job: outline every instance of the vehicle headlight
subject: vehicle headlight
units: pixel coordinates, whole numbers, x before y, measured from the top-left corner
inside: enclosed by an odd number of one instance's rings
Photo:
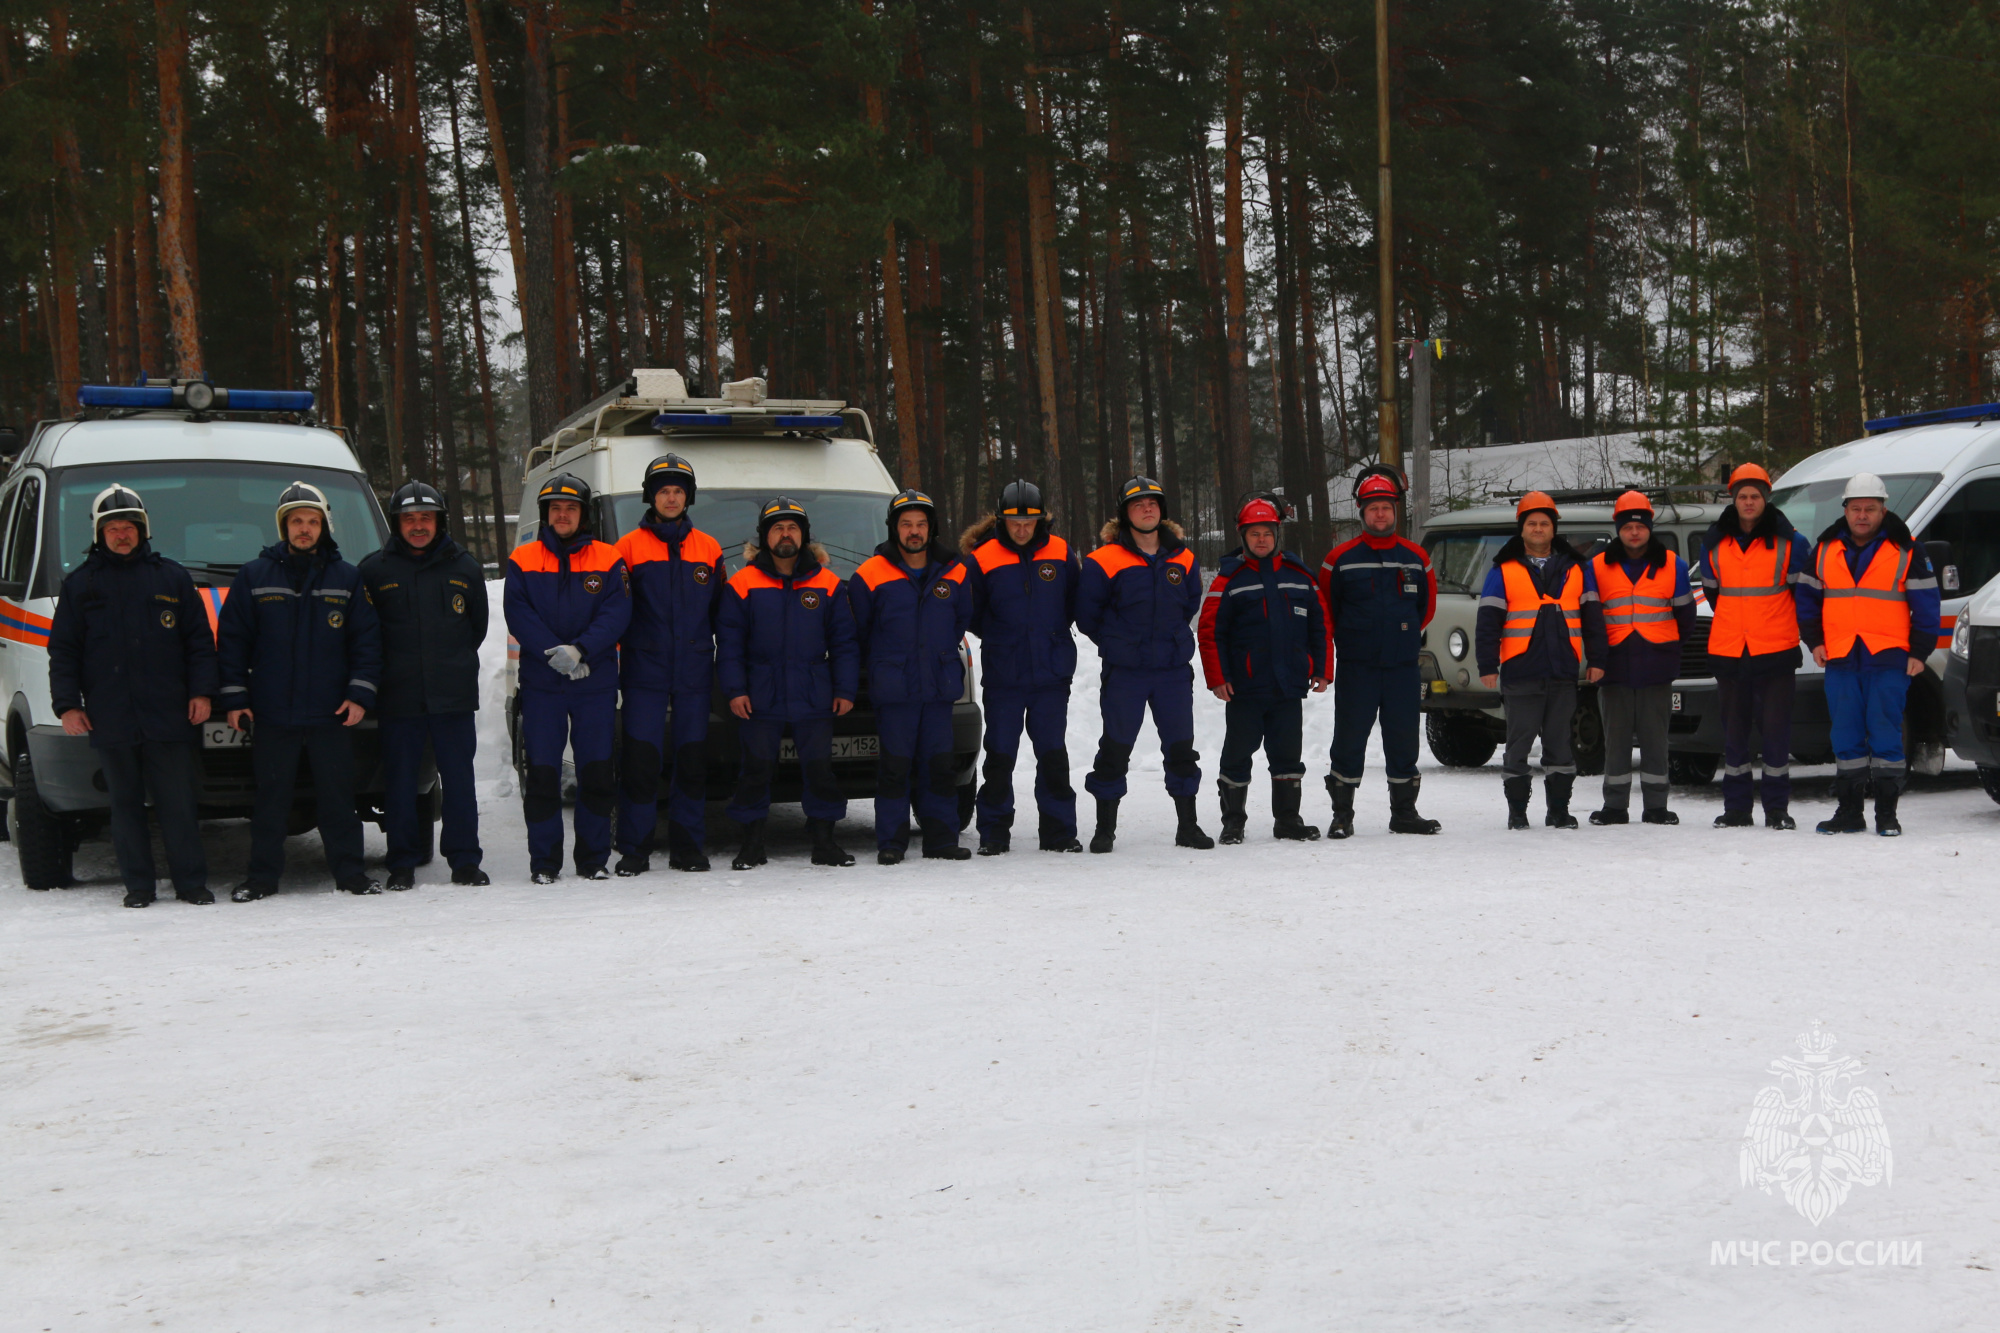
[[[1450,633],[1447,642],[1448,651],[1453,659],[1461,661],[1466,657],[1469,645],[1468,637],[1462,629],[1454,628]]]
[[[1950,651],[1952,655],[1961,659],[1969,659],[1972,628],[1968,616],[1961,615],[1956,621],[1950,644]]]

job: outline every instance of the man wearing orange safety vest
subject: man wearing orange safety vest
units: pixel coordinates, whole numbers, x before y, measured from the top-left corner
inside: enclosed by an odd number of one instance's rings
[[[1528,828],[1527,807],[1532,787],[1528,754],[1539,737],[1545,776],[1546,826],[1562,828],[1578,827],[1568,808],[1576,774],[1571,731],[1578,700],[1578,676],[1585,663],[1602,662],[1606,652],[1603,617],[1593,573],[1568,544],[1556,538],[1559,512],[1551,496],[1532,490],[1517,502],[1517,536],[1500,549],[1483,587],[1476,627],[1476,656],[1483,686],[1501,691],[1506,721],[1503,779],[1511,830]],[[1591,665],[1587,677],[1594,683],[1604,675],[1602,667]]]
[[[1820,833],[1866,832],[1863,799],[1873,786],[1876,832],[1885,837],[1902,833],[1896,809],[1907,771],[1901,734],[1909,680],[1919,674],[1941,635],[1939,587],[1924,548],[1912,538],[1904,522],[1887,508],[1887,490],[1880,477],[1862,472],[1848,482],[1843,493],[1843,516],[1819,538],[1810,574],[1800,580],[1797,601],[1802,636],[1812,647],[1815,661],[1825,667],[1825,688],[1836,760],[1836,814],[1816,826]]]
[[[1709,664],[1717,681],[1724,736],[1722,794],[1724,810],[1714,821],[1714,827],[1750,827],[1754,822],[1751,735],[1758,734],[1762,757],[1761,797],[1767,827],[1781,831],[1796,828],[1788,809],[1790,739],[1800,638],[1794,591],[1810,569],[1811,545],[1770,502],[1771,480],[1764,467],[1745,463],[1733,470],[1728,482],[1732,503],[1704,535],[1696,576],[1712,612],[1708,645]]]
[[[1598,696],[1606,747],[1602,808],[1589,816],[1593,825],[1628,824],[1632,782],[1631,752],[1636,742],[1640,753],[1639,779],[1644,823],[1670,825],[1680,821],[1668,807],[1667,747],[1672,683],[1679,671],[1681,643],[1695,632],[1695,615],[1686,564],[1653,535],[1654,508],[1642,492],[1627,491],[1614,502],[1615,544],[1593,557],[1590,567],[1599,594],[1608,646]]]

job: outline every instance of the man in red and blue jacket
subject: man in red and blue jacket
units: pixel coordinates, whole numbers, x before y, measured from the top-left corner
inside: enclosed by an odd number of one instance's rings
[[[1115,843],[1118,804],[1125,793],[1131,752],[1149,705],[1164,755],[1165,784],[1177,810],[1176,844],[1201,850],[1215,845],[1199,826],[1196,802],[1200,781],[1199,755],[1193,744],[1192,667],[1195,645],[1191,624],[1201,599],[1200,567],[1179,526],[1163,517],[1164,491],[1155,480],[1134,476],[1120,490],[1118,514],[1101,529],[1102,544],[1084,560],[1076,607],[1078,627],[1097,644],[1103,665],[1099,698],[1104,731],[1085,787],[1097,801],[1097,822],[1090,848],[1093,853],[1110,853]]]
[[[670,741],[673,769],[669,806],[669,867],[687,872],[709,870],[705,849],[706,755],[714,658],[715,619],[726,580],[723,549],[715,537],[694,527],[689,513],[698,492],[690,462],[671,452],[652,461],[641,483],[646,509],[638,524],[616,544],[632,581],[632,614],[620,656],[623,735],[616,874],[629,877],[646,871],[657,821],[663,744]]]
[[[1302,702],[1307,691],[1325,691],[1329,674],[1327,629],[1323,604],[1310,572],[1295,555],[1278,549],[1283,501],[1263,492],[1249,497],[1236,515],[1242,545],[1224,557],[1202,603],[1198,630],[1206,687],[1225,704],[1226,729],[1217,786],[1222,809],[1221,843],[1241,844],[1247,817],[1247,792],[1255,753],[1263,747],[1272,784],[1273,837],[1307,842],[1318,838],[1318,830],[1300,818],[1302,777]]]
[[[1326,783],[1334,810],[1327,836],[1339,840],[1352,836],[1354,798],[1364,770],[1367,741],[1379,717],[1390,793],[1392,832],[1434,835],[1441,825],[1418,814],[1419,647],[1436,605],[1436,579],[1424,549],[1397,534],[1398,508],[1406,498],[1400,473],[1379,465],[1364,469],[1355,484],[1355,501],[1362,520],[1362,533],[1332,549],[1321,565],[1319,578],[1332,628],[1337,665],[1334,684],[1335,728]]]
[[[1072,630],[1081,571],[1077,555],[1063,538],[1051,534],[1039,487],[1019,478],[1003,489],[997,514],[989,515],[963,535],[960,548],[968,555],[967,584],[976,593],[972,631],[980,637],[986,757],[976,806],[981,856],[1008,852],[1014,815],[1013,773],[1024,725],[1036,760],[1035,799],[1039,815],[1038,844],[1043,851],[1082,852],[1076,833],[1076,804],[1066,745],[1068,697],[1078,658]]]
[[[847,810],[832,763],[832,720],[851,711],[859,691],[859,661],[852,612],[822,548],[811,541],[809,515],[799,503],[780,495],[760,510],[757,539],[745,567],[728,581],[717,617],[717,674],[720,688],[739,724],[740,768],[738,786],[726,810],[743,829],[742,845],[731,867],[743,871],[765,863],[764,829],[770,803],[769,790],[783,734],[790,727],[804,775],[803,806],[811,839],[813,864],[848,866],[854,859],[834,841],[834,826]]]
[[[887,520],[889,537],[846,584],[880,735],[875,821],[879,864],[894,865],[905,859],[913,779],[919,782],[916,799],[925,859],[961,860],[972,854],[958,843],[957,783],[952,750],[952,707],[966,685],[959,647],[973,617],[973,596],[966,584],[966,565],[936,542],[937,510],[925,492],[906,489],[891,499]]]
[[[563,851],[561,768],[565,747],[571,752],[577,774],[574,862],[582,879],[609,879],[610,819],[616,799],[613,759],[617,686],[617,646],[629,625],[631,608],[627,570],[615,547],[592,538],[590,521],[591,488],[578,477],[560,473],[545,482],[537,495],[541,522],[535,538],[514,549],[505,564],[503,604],[509,631],[519,645],[518,679],[521,734],[528,767],[522,793],[533,883],[554,884],[561,868]]]

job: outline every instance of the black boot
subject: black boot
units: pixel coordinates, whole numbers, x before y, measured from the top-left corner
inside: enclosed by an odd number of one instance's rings
[[[1546,827],[1573,829],[1578,827],[1578,820],[1568,811],[1574,784],[1574,773],[1551,773],[1545,775]]]
[[[1629,824],[1629,806],[1607,806],[1589,815],[1589,822],[1594,826],[1624,825]]]
[[[614,867],[614,872],[617,877],[633,877],[647,872],[650,868],[650,857],[644,850],[621,854]]]
[[[766,864],[767,860],[764,837],[766,820],[760,818],[743,825],[741,847],[732,862],[732,869],[742,871]]]
[[[213,894],[205,885],[177,891],[177,897],[181,902],[198,905],[212,905],[215,901]]]
[[[1530,827],[1527,811],[1531,792],[1532,781],[1529,776],[1509,776],[1503,779],[1503,788],[1508,809],[1508,829],[1513,830],[1524,830]]]
[[[1333,812],[1326,836],[1333,840],[1341,840],[1351,837],[1353,832],[1353,806],[1356,787],[1329,773],[1324,782],[1331,799]]]
[[[128,908],[146,908],[154,903],[156,895],[152,888],[141,890],[129,890],[124,896],[123,905]]]
[[[879,847],[877,857],[878,865],[889,866],[898,865],[905,859],[906,851],[904,846],[896,844],[892,844],[885,846]]]
[[[1224,845],[1238,845],[1243,842],[1244,830],[1247,819],[1247,784],[1232,784],[1228,779],[1218,778],[1217,785],[1221,814],[1219,841]]]
[[[1117,829],[1119,800],[1097,798],[1096,827],[1088,849],[1093,853],[1108,853],[1113,850]]]
[[[1833,785],[1837,808],[1832,817],[1817,824],[1816,831],[1823,834],[1860,833],[1868,831],[1863,807],[1866,789],[1866,776],[1855,774],[1838,774]]]
[[[842,867],[855,865],[855,858],[839,846],[834,837],[834,822],[829,819],[810,819],[806,822],[812,842],[812,864]]]
[[[1313,841],[1320,837],[1319,831],[1314,825],[1304,822],[1301,816],[1302,779],[1302,775],[1289,778],[1274,778],[1271,787],[1272,812],[1274,817],[1273,837],[1280,840]]]
[[[922,855],[925,859],[956,860],[970,859],[972,851],[961,846],[958,841],[958,831],[950,821],[932,818],[919,820],[923,839]]]
[[[1773,830],[1786,831],[1796,830],[1796,820],[1789,814],[1787,807],[1766,808],[1766,827]]]
[[[982,834],[978,852],[980,856],[994,856],[1006,854],[1011,850],[1011,830],[1006,828],[997,828]]]
[[[1442,825],[1439,821],[1422,817],[1417,810],[1416,805],[1420,789],[1420,778],[1414,776],[1406,782],[1390,781],[1389,786],[1391,810],[1390,829],[1393,833],[1431,835],[1440,831]]]
[[[1878,835],[1886,837],[1901,836],[1902,830],[1896,811],[1904,783],[1901,777],[1878,775],[1872,779],[1874,793],[1875,829]]]
[[[1175,839],[1176,846],[1205,850],[1214,848],[1215,842],[1199,826],[1196,798],[1192,796],[1174,798],[1178,821]]]
[[[1678,825],[1679,821],[1677,814],[1669,809],[1663,808],[1643,810],[1642,821],[1649,825]]]
[[[670,821],[669,826],[669,869],[691,872],[706,872],[712,868],[701,841],[686,827]]]
[[[1039,851],[1080,853],[1085,851],[1074,830],[1055,818],[1045,815],[1039,817],[1038,840]]]
[[[1726,811],[1714,819],[1713,826],[1717,828],[1734,827],[1750,827],[1754,825],[1754,815],[1749,809]]]
[[[488,886],[491,882],[490,877],[477,865],[456,867],[452,872],[451,881],[454,885],[475,886]]]
[[[400,892],[415,889],[414,869],[401,869],[390,872],[384,886],[389,890]]]
[[[278,885],[264,885],[246,881],[231,892],[231,901],[237,903],[247,903],[275,895],[278,891]]]

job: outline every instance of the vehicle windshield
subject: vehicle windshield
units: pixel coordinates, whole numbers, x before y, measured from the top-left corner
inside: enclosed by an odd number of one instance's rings
[[[375,498],[358,474],[288,464],[230,460],[165,460],[67,467],[53,472],[45,549],[56,556],[41,566],[53,575],[47,585],[52,592],[62,576],[80,565],[92,542],[91,507],[96,495],[115,481],[138,492],[146,504],[152,549],[186,566],[198,584],[226,584],[243,564],[278,539],[275,514],[279,496],[292,481],[306,481],[328,495],[334,536],[345,557],[353,562],[384,544],[386,528]]]
[[[834,572],[844,580],[886,540],[886,515],[889,496],[882,494],[794,489],[786,493],[807,510],[813,540],[826,547]],[[728,570],[733,573],[742,567],[744,542],[754,538],[757,517],[763,505],[774,497],[766,492],[700,488],[691,515],[696,525],[723,545]],[[599,536],[612,542],[636,526],[645,509],[641,495],[628,493],[609,497],[609,523],[616,531]]]
[[[1780,508],[1796,530],[1813,540],[1842,517],[1843,504],[1841,494],[1850,479],[1843,477],[1784,487],[1772,492],[1771,503]],[[1888,474],[1881,477],[1888,494],[1887,509],[1906,521],[1941,479],[1939,474]]]

